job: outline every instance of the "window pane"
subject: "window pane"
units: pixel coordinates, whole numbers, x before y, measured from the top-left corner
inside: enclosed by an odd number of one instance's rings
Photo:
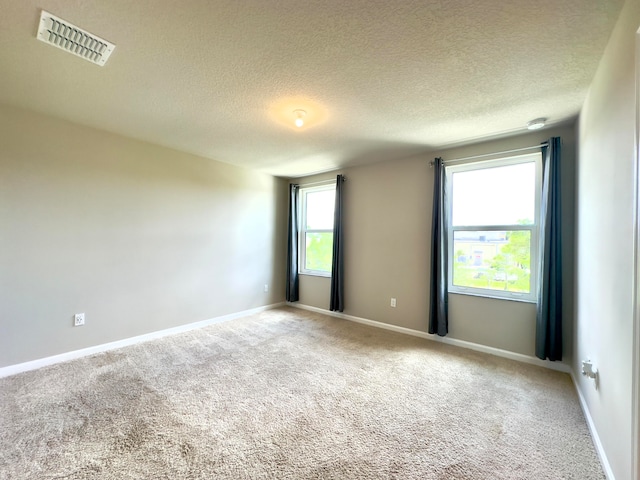
[[[306,235],[305,269],[309,270],[331,272],[331,268],[333,244],[333,233],[326,232],[318,233],[308,233]]]
[[[306,229],[333,229],[333,222],[335,198],[335,190],[326,190],[306,193]]]
[[[530,253],[531,231],[454,231],[453,260],[453,285],[464,287],[471,287],[525,293],[530,293]]]
[[[457,172],[452,175],[453,205],[452,226],[530,224],[534,223],[535,189],[535,162],[528,162],[521,164],[467,171]]]

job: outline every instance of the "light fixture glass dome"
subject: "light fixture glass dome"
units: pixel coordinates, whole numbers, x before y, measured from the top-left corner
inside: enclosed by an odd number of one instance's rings
[[[306,111],[299,109],[298,109],[293,111],[293,112],[296,117],[296,118],[294,122],[296,126],[296,127],[301,128],[304,124],[304,116],[306,115]]]

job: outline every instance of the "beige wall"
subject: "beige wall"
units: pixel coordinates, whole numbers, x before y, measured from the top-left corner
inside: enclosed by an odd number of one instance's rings
[[[640,1],[627,0],[598,69],[580,117],[579,143],[577,215],[576,316],[574,371],[580,372],[580,360],[591,358],[600,372],[599,389],[595,390],[593,381],[577,375],[579,389],[584,396],[616,480],[639,478],[633,474],[631,465],[632,403],[633,271],[634,131],[637,127],[635,115],[635,82],[634,75],[636,31],[640,25]]]
[[[286,241],[286,182],[273,177],[12,108],[0,107],[0,366],[5,366],[283,301],[284,270]],[[76,312],[86,312],[86,326],[73,328],[71,319]],[[270,293],[264,293],[264,284],[270,284]]]
[[[347,178],[345,186],[345,314],[426,332],[428,325],[430,234],[433,176],[429,163],[436,155],[450,159],[536,145],[552,136],[561,136],[563,140],[563,197],[565,212],[563,225],[566,239],[565,269],[568,273],[564,282],[567,292],[565,310],[566,328],[565,343],[566,357],[571,358],[572,277],[575,138],[574,125],[569,125],[510,138],[473,145],[402,160],[352,168],[343,171]],[[450,299],[450,337],[527,355],[534,356],[535,308],[534,304],[451,294]],[[300,303],[328,310],[330,278],[300,276]],[[300,184],[335,177],[333,173],[295,180]],[[390,297],[397,297],[397,308],[390,308]]]

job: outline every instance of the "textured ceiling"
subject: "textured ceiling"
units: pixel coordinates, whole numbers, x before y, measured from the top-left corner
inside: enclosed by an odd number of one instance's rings
[[[524,131],[527,120],[545,116],[554,124],[576,117],[624,0],[481,0],[477,1],[413,0],[182,0],[0,0],[0,103],[24,107],[83,124],[218,160],[284,176],[297,176],[346,166],[396,158],[474,140]],[[99,67],[34,39],[41,8],[118,45],[105,67]],[[293,109],[306,109],[308,124],[300,130],[293,126]]]

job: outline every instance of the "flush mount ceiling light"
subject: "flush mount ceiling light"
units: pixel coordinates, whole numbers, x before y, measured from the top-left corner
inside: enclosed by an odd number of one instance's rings
[[[307,131],[321,126],[326,123],[329,117],[329,113],[326,106],[313,99],[301,95],[297,96],[283,97],[275,100],[266,106],[270,119],[285,129],[290,131],[294,131],[300,134]],[[296,121],[299,119],[303,122]]]
[[[115,48],[115,45],[70,23],[43,10],[41,14],[37,35],[37,39],[73,54],[93,63],[103,66]]]
[[[301,128],[304,124],[304,118],[306,114],[306,111],[301,109],[297,109],[293,111],[293,112],[296,118],[294,124],[295,122],[296,127]]]
[[[530,130],[536,130],[544,127],[546,123],[547,118],[538,118],[528,122],[527,127]]]

